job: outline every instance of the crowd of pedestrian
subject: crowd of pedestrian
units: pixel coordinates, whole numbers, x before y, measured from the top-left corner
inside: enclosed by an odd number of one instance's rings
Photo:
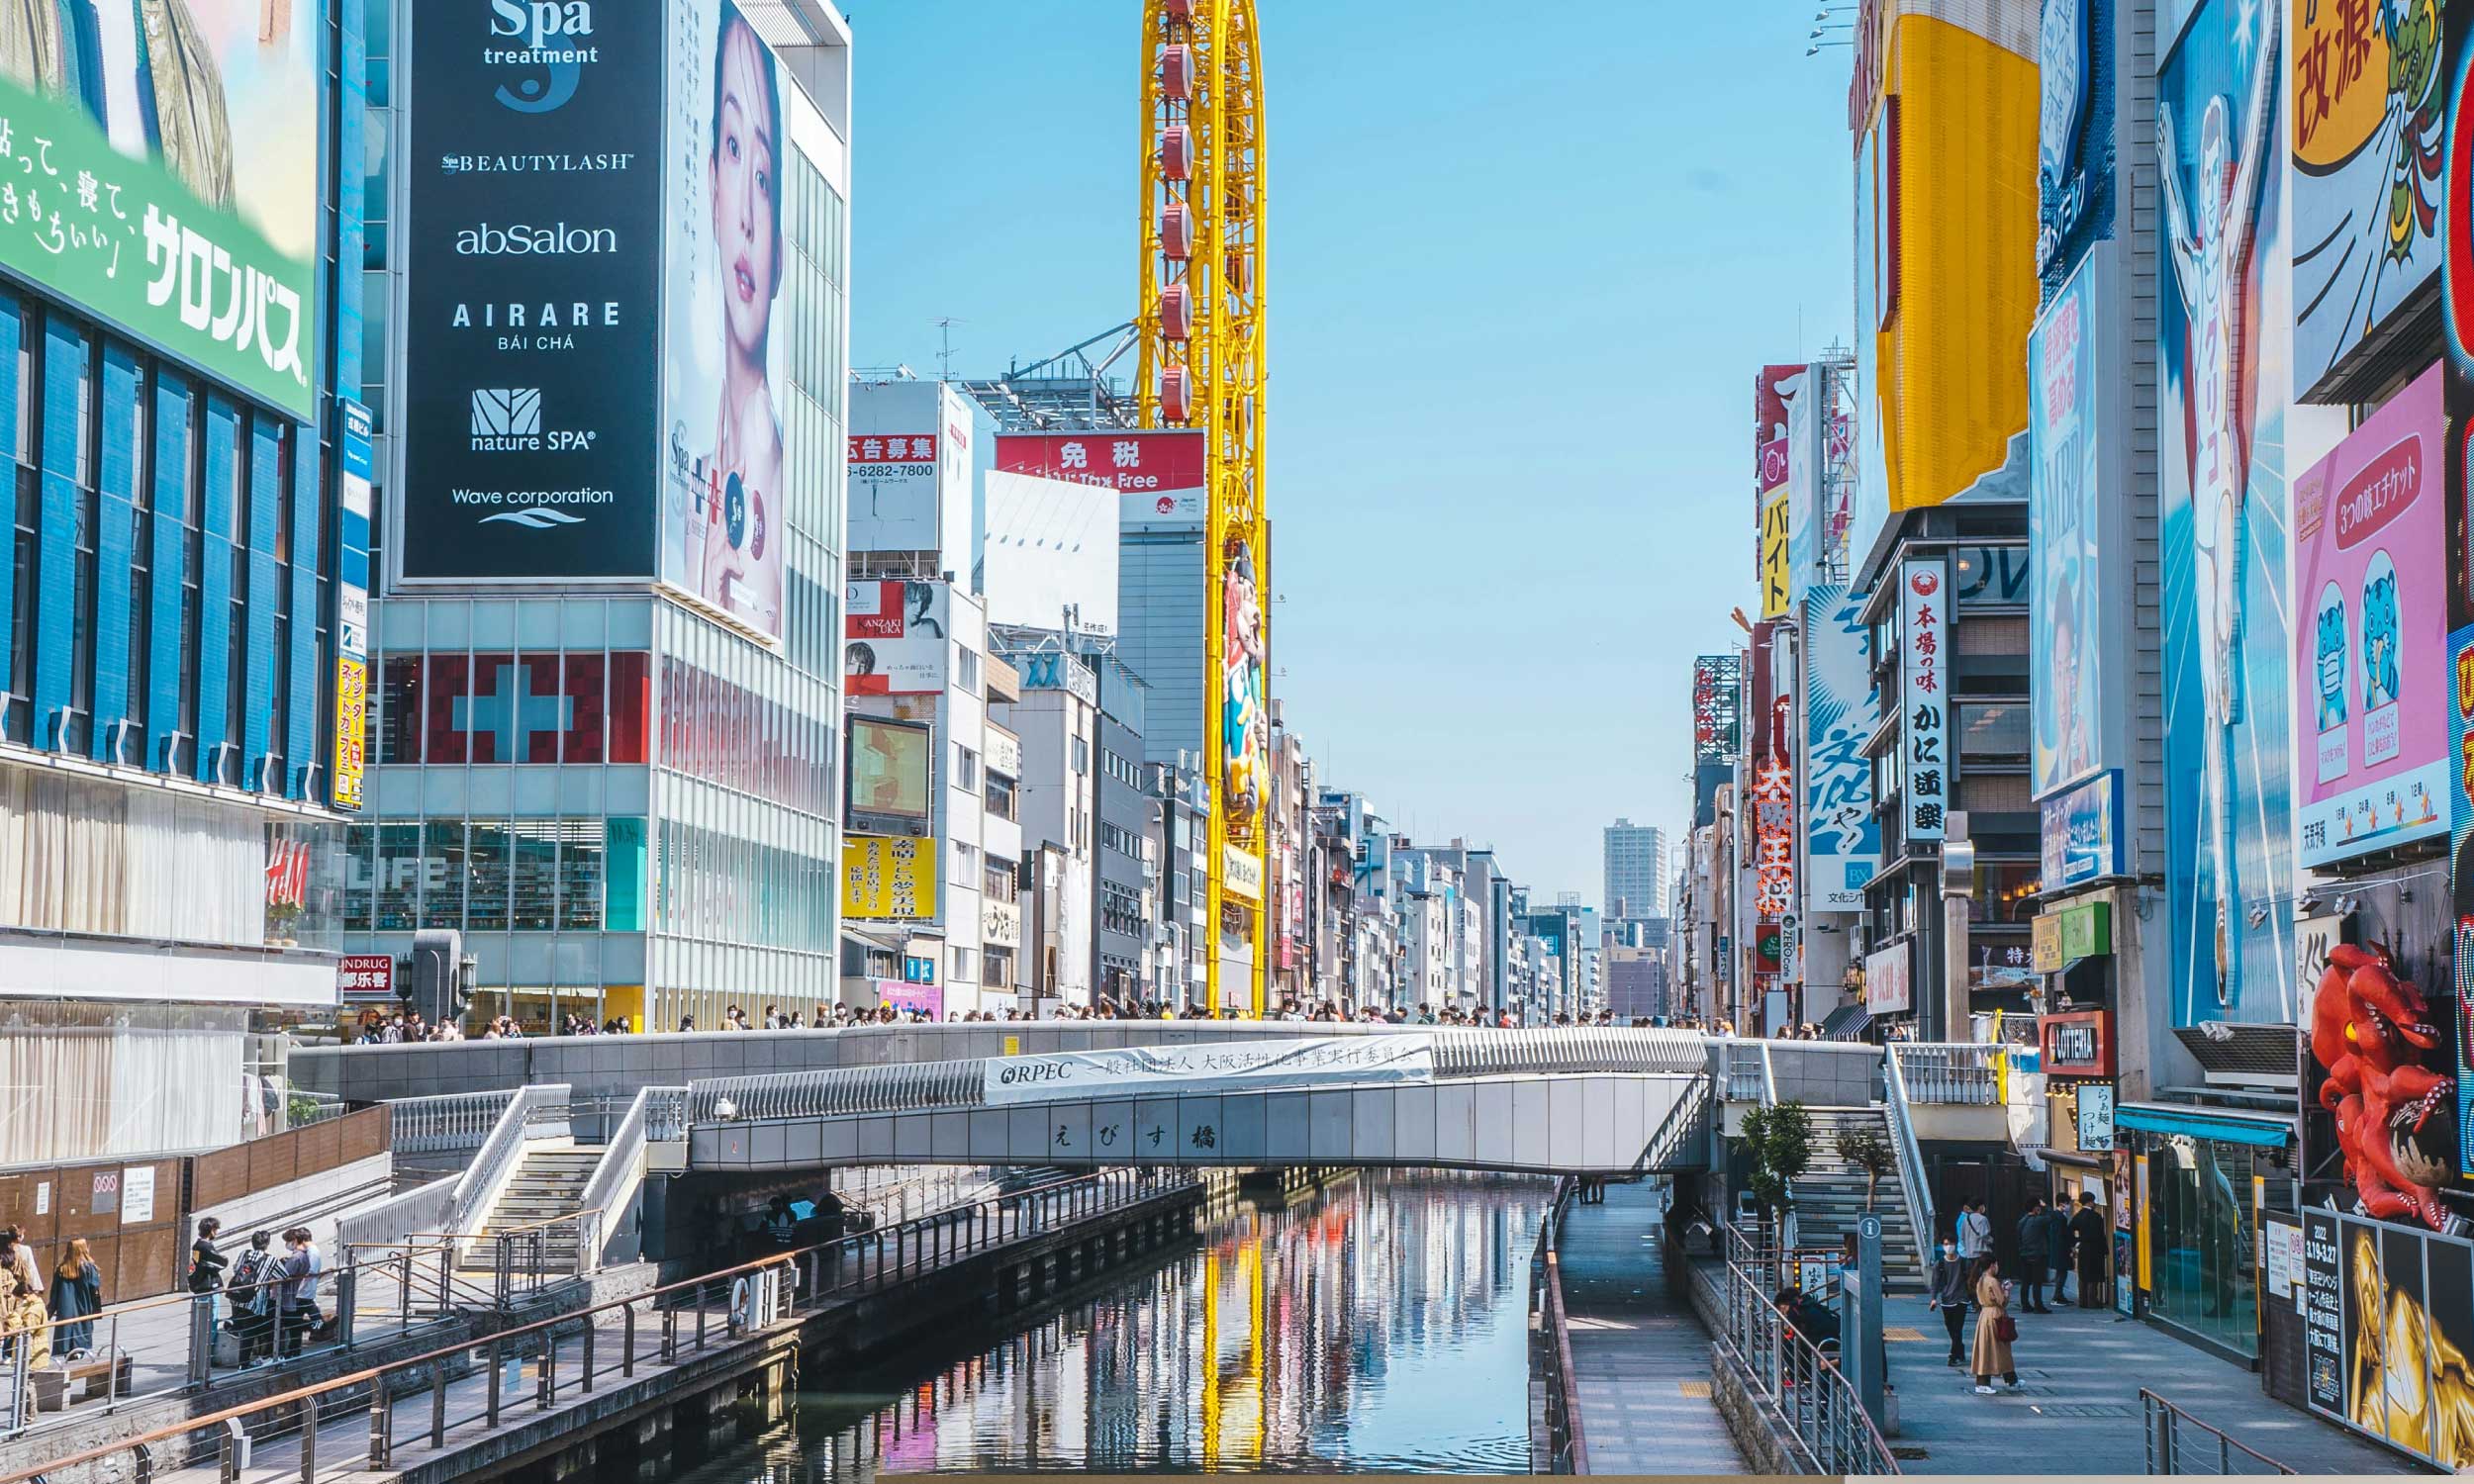
[[[274,1252],[275,1234],[263,1229],[254,1232],[237,1257],[227,1256],[217,1244],[223,1224],[211,1216],[200,1222],[191,1250],[187,1283],[189,1291],[212,1305],[217,1332],[234,1336],[237,1364],[244,1368],[299,1354],[306,1344],[321,1337],[331,1324],[319,1304],[319,1287],[325,1271],[324,1256],[306,1226],[283,1231],[284,1252]]]
[[[0,1228],[0,1357],[13,1362],[22,1348],[31,1368],[58,1361],[85,1359],[94,1352],[94,1316],[102,1309],[102,1278],[86,1238],[72,1240],[47,1273],[20,1224]]]

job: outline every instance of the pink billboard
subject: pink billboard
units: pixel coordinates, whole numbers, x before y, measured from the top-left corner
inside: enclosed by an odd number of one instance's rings
[[[2294,482],[2295,812],[2298,860],[2308,868],[2444,833],[2448,729],[2443,369],[2435,365]]]
[[[941,1020],[944,1008],[944,988],[940,985],[919,984],[899,980],[877,979],[875,985],[880,1004],[889,1006],[904,1014],[918,1012],[933,1020]]]

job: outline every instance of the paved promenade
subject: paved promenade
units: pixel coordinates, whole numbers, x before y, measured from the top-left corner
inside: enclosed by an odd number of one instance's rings
[[[1669,1295],[1656,1241],[1662,1228],[1661,1186],[1643,1182],[1607,1186],[1604,1204],[1570,1206],[1559,1246],[1574,1369],[1590,1472],[1601,1474],[1675,1473],[1742,1473],[1747,1467],[1710,1396],[1709,1341],[1684,1302]]]

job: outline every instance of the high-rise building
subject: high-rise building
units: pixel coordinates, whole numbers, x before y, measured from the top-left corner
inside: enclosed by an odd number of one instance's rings
[[[1652,918],[1666,915],[1668,905],[1665,893],[1665,834],[1655,825],[1636,825],[1622,816],[1604,830],[1604,877],[1601,909],[1607,920]]]
[[[724,1008],[756,994],[811,1012],[837,989],[848,223],[851,33],[829,0],[747,6],[681,0],[644,25],[605,26],[543,84],[492,30],[492,8],[396,0],[370,30],[369,157],[389,162],[368,184],[365,310],[341,317],[372,349],[357,370],[376,419],[380,527],[366,819],[349,830],[345,937],[351,950],[401,955],[416,929],[455,929],[478,966],[477,1017],[506,1012],[538,1029],[571,1013],[647,1028],[718,1024]],[[772,155],[711,139],[714,80],[724,64],[750,81]],[[923,773],[876,779],[887,812],[928,818]],[[878,876],[872,888],[894,891],[918,868],[913,848]],[[731,263],[754,265],[755,296],[721,293]],[[911,628],[907,612],[866,615],[888,637]],[[361,156],[360,134],[343,134],[341,155]]]
[[[0,1159],[20,1163],[224,1145],[280,1127],[281,1102],[243,1094],[282,1079],[283,1025],[335,1015],[344,818],[362,802],[370,426],[361,407],[364,257],[384,232],[364,225],[363,5],[251,7],[252,24],[189,30],[176,48],[146,27],[43,5],[12,18],[0,112],[16,122],[16,164],[0,265],[0,451],[12,461],[14,517],[0,525],[0,1063],[23,1068],[0,1103]],[[97,1241],[106,1285],[115,1295],[144,1292],[135,1261]],[[177,1248],[166,1200],[164,1227],[125,1213],[129,1251]],[[182,129],[155,129],[155,90],[182,101]]]

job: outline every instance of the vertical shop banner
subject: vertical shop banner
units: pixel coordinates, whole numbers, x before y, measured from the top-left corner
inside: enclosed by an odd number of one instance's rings
[[[2294,242],[2307,245],[2294,262],[2294,389],[2315,401],[2323,383],[2342,380],[2359,350],[2433,277],[2441,262],[2440,213],[2444,154],[2446,71],[2441,36],[2443,0],[2388,0],[2377,6],[2343,0],[2314,0],[2290,7],[2293,29],[2290,64],[2292,115],[2289,139]]]
[[[1788,526],[1786,559],[1790,570],[1789,606],[1799,609],[1807,587],[1821,577],[1826,529],[1821,504],[1827,465],[1823,429],[1827,420],[1829,389],[1825,366],[1815,364],[1796,379],[1786,407],[1786,427]]]
[[[1795,911],[1794,852],[1795,848],[1796,792],[1791,754],[1779,749],[1764,756],[1759,765],[1749,792],[1754,822],[1754,909],[1763,920],[1775,920]]]
[[[1791,365],[1763,365],[1754,377],[1754,441],[1755,471],[1753,508],[1757,522],[1756,572],[1763,587],[1765,607],[1771,545],[1771,504],[1785,495],[1790,477],[1790,448],[1788,434],[1788,401],[1805,368]],[[1781,501],[1777,515],[1781,563],[1786,529],[1786,511]]]
[[[1905,812],[1905,837],[1911,840],[1940,840],[1945,836],[1947,807],[1952,791],[1947,707],[1947,566],[1937,559],[1904,562],[1899,569],[1900,603],[1898,632],[1902,649],[1903,754],[1900,776]]]
[[[2153,157],[2160,173],[2156,326],[2161,369],[2158,463],[2165,711],[2166,874],[2174,1022],[2297,1023],[2289,907],[2294,888],[2286,446],[2294,312],[2281,262],[2288,238],[2283,170],[2277,167],[2285,6],[2246,0],[2202,0],[2158,72]]]
[[[1806,589],[1803,627],[1805,663],[1805,859],[1808,912],[1858,912],[1863,905],[1863,888],[1878,870],[1881,851],[1881,826],[1874,814],[1871,765],[1861,748],[1878,723],[1878,703],[1871,676],[1869,631],[1862,619],[1864,602],[1851,595],[1845,583],[1821,583]]]
[[[2294,814],[2301,865],[2319,866],[2447,832],[2450,677],[2446,642],[2449,525],[2446,515],[2444,370],[2434,365],[2294,482],[2295,641],[2294,674],[2297,719]]]
[[[2104,685],[2104,658],[2127,653],[2128,634],[2118,615],[2129,608],[2128,534],[2113,511],[2123,502],[2109,498],[2123,488],[2118,439],[2123,412],[2119,380],[2101,369],[2117,363],[2120,312],[2113,256],[2096,253],[2057,290],[2030,339],[2032,463],[2029,508],[2031,663],[2038,671],[2032,693],[2032,796],[2042,799],[2122,762],[2127,734],[2126,685]]]
[[[814,112],[742,9],[726,0],[666,0],[668,58],[661,281],[664,503],[660,514],[660,577],[664,583],[765,641],[779,641],[783,624],[789,495],[783,433],[792,351],[782,291],[786,254],[782,185],[791,168],[793,139],[806,136],[791,111]]]
[[[319,353],[320,140],[326,136],[327,9],[308,0],[213,3],[206,0],[64,4],[46,1],[9,7],[0,31],[0,265],[190,365],[305,420],[314,417],[312,369]]]
[[[1760,600],[1760,618],[1767,621],[1786,617],[1790,611],[1794,582],[1790,565],[1790,496],[1783,490],[1767,498],[1760,507],[1759,544]]]
[[[372,446],[373,420],[368,408],[348,399],[336,400],[338,483],[336,578],[336,674],[333,744],[332,800],[338,810],[356,811],[364,807],[365,744],[368,703],[369,546],[373,469]]]
[[[2453,630],[2449,639],[2451,685],[2448,690],[2450,718],[2449,788],[2451,828],[2450,875],[2453,971],[2458,992],[2453,1039],[2456,1048],[2457,1174],[2474,1181],[2474,625]]]
[[[431,3],[407,10],[416,64],[402,73],[409,99],[408,207],[394,231],[406,277],[406,396],[398,435],[405,452],[398,570],[411,581],[645,579],[653,574],[660,416],[653,313],[660,281],[662,134],[663,46],[659,6],[639,0],[594,8]]]

